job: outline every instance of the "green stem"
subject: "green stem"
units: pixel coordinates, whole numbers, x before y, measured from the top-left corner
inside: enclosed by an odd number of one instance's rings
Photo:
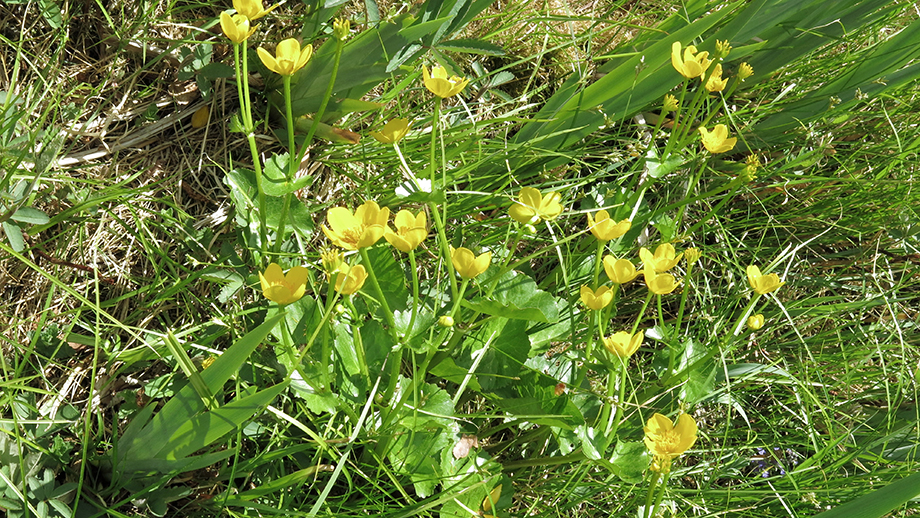
[[[241,117],[252,157],[256,180],[256,185],[258,193],[258,206],[256,210],[259,218],[260,246],[263,263],[267,253],[267,226],[265,210],[266,206],[266,200],[263,187],[262,168],[254,134],[254,128],[251,110],[251,102],[249,93],[248,76],[247,47],[245,43],[234,45],[234,55],[238,94],[240,97]]]
[[[409,251],[410,266],[412,278],[413,298],[413,305],[409,323],[405,338],[409,338],[411,336],[418,311],[419,299],[419,289],[418,272],[414,250]]]
[[[297,150],[294,133],[294,121],[292,113],[291,86],[291,75],[282,76],[288,139],[288,170],[286,176],[287,183],[292,183],[299,167],[299,160],[295,160],[294,154]],[[276,254],[280,253],[281,246],[285,237],[287,214],[289,210],[293,195],[293,192],[287,192],[285,196],[273,250]]]
[[[370,260],[366,248],[360,248],[359,252],[368,274],[369,279],[381,306],[390,334],[396,343],[400,342],[396,327],[395,321],[374,271]]]

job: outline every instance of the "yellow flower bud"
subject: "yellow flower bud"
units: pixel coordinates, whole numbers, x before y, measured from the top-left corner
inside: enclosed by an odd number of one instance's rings
[[[684,257],[688,264],[692,264],[696,262],[700,258],[701,254],[699,250],[695,248],[687,248],[683,253]]]
[[[751,315],[747,320],[747,324],[750,329],[754,330],[758,330],[762,328],[765,323],[765,317],[761,314]]]
[[[454,326],[454,320],[451,316],[445,315],[439,318],[438,322],[438,326],[450,328]]]

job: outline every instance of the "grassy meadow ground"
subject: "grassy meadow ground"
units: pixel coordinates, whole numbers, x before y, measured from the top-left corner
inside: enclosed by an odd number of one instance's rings
[[[0,508],[9,516],[379,516],[383,517],[914,516],[920,511],[918,378],[920,374],[920,200],[916,167],[920,143],[920,12],[908,2],[723,1],[288,1],[251,23],[255,31],[240,46],[230,43],[219,20],[234,4],[174,0],[14,1],[0,4]],[[314,46],[308,64],[291,78],[289,119],[284,81],[256,52],[291,37]],[[710,53],[711,66],[687,79],[672,62],[672,43]],[[600,241],[589,229],[603,211],[626,228]],[[451,69],[441,83],[426,82],[422,66]],[[410,253],[391,245],[392,234],[421,241]],[[736,141],[700,142],[721,124]],[[384,124],[406,118],[407,134],[394,136]],[[373,212],[367,200],[421,220]],[[461,246],[484,256],[480,265],[457,256]],[[470,80],[458,94],[437,89],[457,85],[451,74]]]

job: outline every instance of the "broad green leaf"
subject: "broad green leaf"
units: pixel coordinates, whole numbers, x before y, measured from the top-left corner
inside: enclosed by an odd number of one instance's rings
[[[534,322],[553,323],[558,322],[559,314],[555,298],[550,294],[538,289],[536,283],[527,276],[515,271],[511,271],[504,274],[498,282],[490,298],[478,297],[471,301],[463,301],[464,307],[489,315],[512,319],[520,319]]]
[[[640,483],[643,479],[643,474],[646,468],[649,464],[648,451],[643,441],[619,441],[616,446],[609,466],[614,473],[623,481],[629,483]]]
[[[311,176],[305,175],[291,179],[288,178],[289,172],[289,155],[287,153],[279,155],[274,155],[265,162],[263,169],[263,190],[267,196],[277,197],[281,197],[301,189],[313,181]]]
[[[21,207],[9,217],[14,221],[22,223],[37,224],[44,224],[50,221],[48,216],[40,210],[29,207]]]
[[[410,296],[407,286],[407,277],[405,272],[409,269],[409,260],[407,255],[400,252],[398,256],[402,265],[394,258],[394,248],[387,246],[376,246],[368,250],[368,255],[374,272],[388,305],[391,310],[406,310]],[[375,297],[377,294],[371,291]]]
[[[145,427],[127,442],[124,437],[119,442],[118,454],[121,459],[152,459],[157,458],[175,432],[184,424],[204,409],[204,404],[191,385],[188,385],[168,401]],[[201,376],[205,384],[212,393],[217,393],[230,378],[239,369],[270,331],[281,319],[284,315],[277,315],[242,337],[215,360],[213,364],[202,372]]]
[[[210,445],[228,433],[236,429],[256,415],[279,394],[287,387],[287,383],[280,383],[272,387],[230,402],[217,409],[201,413],[189,420],[182,422],[180,427],[176,430],[160,453],[165,460],[171,460],[184,458]]]

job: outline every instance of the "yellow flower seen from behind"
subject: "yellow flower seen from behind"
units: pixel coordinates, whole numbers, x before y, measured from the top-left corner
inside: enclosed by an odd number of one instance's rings
[[[717,124],[711,132],[701,125],[698,129],[702,138],[703,145],[710,153],[715,154],[723,153],[733,149],[737,141],[736,137],[728,138],[728,128],[723,124]]]
[[[761,295],[769,293],[774,291],[786,283],[782,282],[777,274],[773,273],[767,275],[763,275],[758,267],[754,265],[749,265],[746,270],[750,284],[755,291]]]
[[[333,244],[347,250],[355,250],[372,246],[384,235],[389,217],[389,208],[379,208],[375,201],[368,200],[356,209],[355,214],[343,207],[333,207],[327,214],[327,221],[330,226],[323,225],[322,230]]]
[[[250,20],[254,21],[264,16],[278,6],[276,5],[271,7],[267,10],[263,8],[262,0],[233,0],[233,5],[238,14],[245,16]]]
[[[277,45],[274,56],[260,46],[257,50],[258,54],[263,64],[270,70],[282,76],[288,76],[292,75],[306,65],[312,56],[313,49],[311,44],[301,47],[300,42],[293,38],[289,38],[282,41]]]
[[[677,283],[673,275],[665,273],[666,274],[658,274],[652,269],[648,267],[644,269],[644,279],[649,290],[655,294],[660,295],[665,295],[674,291],[677,287]]]
[[[537,189],[530,187],[524,187],[521,190],[516,201],[509,210],[509,213],[514,220],[525,225],[529,224],[533,225],[538,223],[542,220],[552,220],[559,216],[563,210],[562,205],[558,202],[561,198],[561,194],[557,192],[553,192],[549,193],[544,196]]]
[[[585,285],[580,288],[580,297],[582,302],[591,310],[598,311],[602,309],[611,303],[613,299],[614,291],[606,286],[600,286],[597,290],[593,290],[589,287]]]
[[[243,15],[239,14],[231,15],[223,11],[220,16],[220,22],[221,28],[227,38],[236,44],[240,44],[246,40],[255,32],[256,28],[251,26],[250,19]]]
[[[693,78],[702,76],[706,71],[712,62],[708,59],[709,52],[697,52],[696,46],[690,45],[684,49],[682,54],[680,42],[674,42],[672,45],[671,59],[673,67],[682,75],[687,78]]]
[[[417,215],[413,215],[409,210],[400,210],[394,218],[395,232],[386,226],[384,237],[389,243],[399,250],[407,253],[416,248],[428,236],[427,223],[427,217],[425,211],[420,211]]]
[[[603,265],[605,272],[610,280],[618,284],[624,284],[631,281],[637,277],[638,273],[633,263],[627,259],[617,259],[611,255],[606,255],[603,260]]]
[[[259,276],[263,295],[269,300],[282,305],[293,303],[303,297],[308,279],[308,270],[300,266],[293,267],[285,275],[278,263],[271,263],[264,272],[259,272]]]
[[[460,276],[466,279],[473,279],[487,270],[491,262],[492,252],[487,252],[477,256],[470,250],[461,246],[460,248],[452,249],[451,254],[451,261],[454,268]]]
[[[695,420],[687,414],[681,414],[678,418],[676,424],[664,415],[656,413],[648,420],[644,430],[645,434],[644,441],[647,447],[653,456],[652,470],[668,473],[670,469],[671,461],[687,451],[696,442],[698,429]]]
[[[623,359],[627,359],[633,355],[638,349],[643,341],[644,335],[642,331],[632,334],[626,331],[619,331],[611,336],[603,338],[604,345],[611,353]]]
[[[371,132],[371,136],[379,142],[385,144],[394,144],[399,142],[409,131],[409,123],[408,119],[402,118],[396,118],[387,122],[379,132]]]
[[[727,86],[728,78],[722,78],[722,64],[716,64],[712,73],[706,83],[705,87],[708,91],[713,93],[722,91]]]
[[[423,65],[423,81],[426,88],[438,97],[445,98],[451,97],[461,92],[469,82],[469,79],[464,79],[457,76],[452,76],[448,77],[447,71],[443,67],[437,66],[433,67],[429,73],[428,68]]]
[[[594,237],[601,241],[607,241],[621,237],[631,228],[631,222],[628,218],[618,222],[611,219],[606,210],[600,210],[592,217],[591,213],[587,213],[588,224],[590,231]]]
[[[656,272],[665,272],[676,266],[682,257],[683,253],[675,255],[675,250],[673,246],[667,242],[658,246],[653,255],[649,250],[644,247],[640,248],[639,255],[645,269],[651,268]]]
[[[762,328],[765,323],[765,317],[761,314],[756,314],[750,316],[747,320],[747,324],[750,329],[754,330],[758,330]]]
[[[335,290],[343,295],[351,295],[362,288],[368,275],[364,266],[360,264],[350,267],[346,264],[341,264],[337,271],[332,273],[334,280]]]

